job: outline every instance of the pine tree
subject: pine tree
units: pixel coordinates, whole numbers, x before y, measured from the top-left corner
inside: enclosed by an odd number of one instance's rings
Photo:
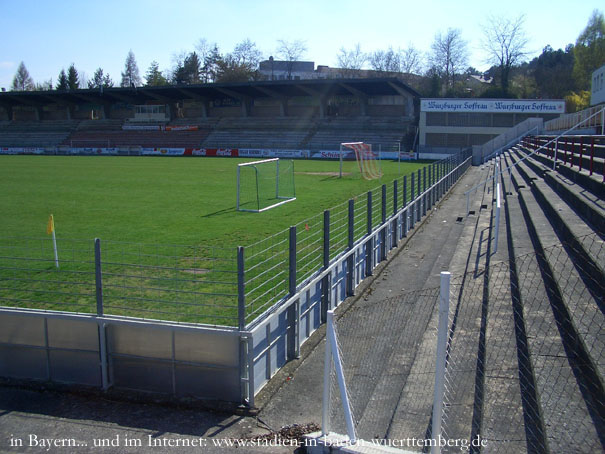
[[[78,89],[79,83],[78,77],[78,73],[76,69],[74,64],[72,63],[68,69],[67,76],[67,82],[68,88],[69,90],[73,90]]]
[[[159,86],[168,85],[168,80],[164,77],[159,69],[159,65],[156,61],[152,61],[148,70],[145,77],[147,86]]]
[[[64,69],[62,69],[58,77],[57,83],[56,90],[69,90],[68,79]]]
[[[139,75],[139,70],[135,58],[135,56],[132,50],[130,50],[126,58],[124,72],[121,73],[122,79],[120,85],[122,87],[136,87],[142,85],[141,79]]]
[[[12,85],[12,89],[16,91],[27,91],[34,90],[35,86],[34,82],[24,64],[24,62],[21,62],[14,77]]]
[[[184,68],[186,83],[189,84],[197,84],[201,82],[201,64],[197,55],[194,51],[186,57],[184,63]]]
[[[113,82],[110,77],[109,74],[105,75],[103,69],[99,67],[95,72],[92,80],[88,82],[88,89],[104,87],[102,88],[108,88],[113,86]]]
[[[218,46],[214,45],[213,49],[209,52],[208,56],[204,60],[203,73],[205,76],[205,82],[215,82],[220,71],[219,66],[223,59],[222,55],[220,54]]]

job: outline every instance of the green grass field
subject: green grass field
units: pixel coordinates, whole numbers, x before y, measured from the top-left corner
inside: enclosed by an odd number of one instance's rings
[[[357,213],[356,238],[364,233],[365,193],[387,183],[392,208],[392,181],[423,167],[424,163],[382,162],[383,179],[369,181],[362,179],[354,162],[344,162],[344,178],[337,178],[338,161],[294,160],[296,200],[262,213],[236,212],[236,168],[241,159],[225,158],[177,158],[46,156],[0,156],[0,204],[2,215],[2,233],[0,237],[0,304],[95,313],[94,258],[93,238],[100,238],[102,246],[104,303],[106,313],[164,319],[234,325],[237,319],[236,301],[235,246],[248,246],[270,237],[266,242],[248,249],[246,266],[248,313],[255,316],[270,302],[282,296],[287,282],[283,265],[287,257],[287,228],[299,224],[299,274],[302,279],[321,265],[321,215],[324,209],[339,207],[334,213],[334,254],[341,252],[346,245],[346,213],[343,205],[350,198],[362,195],[356,202]],[[61,268],[55,269],[50,239],[45,232],[49,213],[54,215]],[[374,220],[379,222],[380,191],[374,191]],[[17,238],[35,238],[39,240],[21,240]]]
[[[281,230],[385,183],[389,184],[399,176],[398,163],[389,161],[382,162],[384,175],[382,180],[365,181],[355,171],[356,162],[344,162],[344,173],[354,173],[341,179],[322,173],[338,172],[338,162],[301,160],[294,161],[297,200],[263,213],[236,212],[236,165],[245,160],[229,158],[173,158],[30,156],[0,156],[0,202],[3,220],[2,237],[41,237],[45,235],[46,223],[50,213],[54,214],[57,238],[91,239],[96,237],[107,240],[149,243],[231,246],[246,245]],[[401,163],[402,175],[424,166],[417,163]]]

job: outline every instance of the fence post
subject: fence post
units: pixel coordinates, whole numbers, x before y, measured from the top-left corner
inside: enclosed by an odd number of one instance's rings
[[[496,190],[497,192],[496,196],[496,200],[495,231],[495,246],[493,250],[495,254],[498,250],[499,234],[499,228],[501,212],[501,206],[500,183],[497,183]]]
[[[583,156],[584,140],[584,136],[581,136],[580,138],[579,157],[579,170],[581,171],[583,168]]]
[[[329,254],[330,248],[330,210],[324,210],[323,229],[323,265],[325,271],[329,266],[330,258]],[[325,323],[327,319],[327,311],[329,310],[330,302],[330,275],[326,275],[322,280],[321,318],[322,323]]]
[[[427,209],[427,191],[426,193],[427,187],[427,170],[426,166],[422,168],[423,172],[423,205],[422,203],[423,209],[423,216],[426,215]]]
[[[382,226],[381,233],[381,254],[380,261],[386,260],[387,252],[386,240],[387,236],[387,226],[385,225],[386,221],[386,204],[387,194],[386,185],[384,184],[382,185],[381,208],[381,222]]]
[[[450,272],[441,272],[439,307],[438,332],[434,395],[432,416],[431,435],[432,439],[439,440],[441,432],[444,393],[446,348],[448,328],[449,303],[450,281]],[[439,454],[441,449],[438,443],[431,448],[431,454]]]
[[[326,339],[324,361],[324,375],[323,384],[322,407],[322,435],[327,436],[330,430],[330,414],[331,392],[331,380],[332,358],[331,340],[327,334]],[[327,325],[326,329],[328,333],[331,328],[332,330],[333,317],[327,316]]]
[[[245,330],[246,322],[245,292],[244,255],[244,247],[239,246],[237,249],[237,280],[238,302],[238,326],[240,331]]]
[[[351,408],[347,390],[346,381],[342,365],[340,354],[338,347],[334,324],[334,312],[329,310],[326,337],[326,351],[325,364],[328,363],[327,372],[324,372],[324,393],[326,388],[326,379],[330,381],[331,360],[333,359],[336,376],[340,392],[345,420],[350,443],[354,445],[357,440]],[[327,356],[328,351],[327,346],[328,343],[332,344],[330,350],[330,357]],[[327,413],[324,406],[324,414]],[[327,404],[329,407],[329,399]],[[324,405],[326,404],[324,400]]]
[[[373,249],[373,244],[374,242],[371,236],[372,232],[372,192],[368,190],[367,197],[367,235],[369,239],[366,243],[366,277],[372,275]]]
[[[410,205],[409,209],[410,213],[410,222],[409,227],[410,229],[414,227],[415,221],[415,205],[413,202],[415,198],[415,174],[411,172],[410,191]]]
[[[355,263],[354,253],[351,253],[348,258],[347,267],[348,270],[346,288],[347,296],[353,296],[354,294]],[[350,199],[348,203],[348,250],[352,252],[354,245],[354,200]]]
[[[394,216],[397,214],[398,208],[398,181],[396,178],[393,182],[393,214],[394,218],[393,221],[391,231],[391,248],[396,248],[397,246],[399,235],[399,226],[398,217]]]
[[[102,277],[101,258],[101,252],[100,239],[96,237],[94,242],[95,256],[95,277],[97,312],[97,316],[104,316],[103,295]]]
[[[297,358],[299,351],[299,342],[297,342],[298,334],[298,313],[297,309],[298,305],[298,301],[291,303],[287,310],[288,314],[289,333],[287,347],[287,355],[289,359]],[[297,274],[297,265],[296,261],[297,257],[296,251],[297,235],[296,226],[291,226],[289,232],[289,296],[293,296],[296,292]]]
[[[421,187],[422,183],[421,178],[422,180],[422,176],[421,169],[418,169],[417,180],[417,194],[418,202],[416,205],[417,212],[417,216],[416,218],[419,222],[422,217],[422,196],[421,198],[422,191]]]
[[[406,209],[403,215],[402,238],[407,236],[409,228],[409,210],[407,207],[407,175],[403,177],[403,187],[402,196],[403,202],[402,206]]]
[[[593,172],[593,168],[594,152],[594,136],[592,136],[591,139],[591,151],[590,162],[589,173],[592,177]]]
[[[432,187],[432,163],[428,168],[428,185],[430,189],[430,190],[427,196],[428,196],[428,207],[429,211],[431,209],[433,205],[432,194],[433,194]]]

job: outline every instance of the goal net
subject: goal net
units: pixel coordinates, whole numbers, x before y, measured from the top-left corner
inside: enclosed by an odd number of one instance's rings
[[[358,164],[360,173],[364,179],[377,179],[382,177],[382,173],[376,164],[377,157],[372,151],[372,145],[361,142],[353,142],[351,143],[341,143],[340,148],[340,175],[342,178],[342,166],[343,156],[347,149],[353,150],[355,154],[355,158]]]
[[[284,160],[277,158],[239,164],[237,168],[237,211],[261,212],[295,200],[294,171],[294,165],[292,160]]]

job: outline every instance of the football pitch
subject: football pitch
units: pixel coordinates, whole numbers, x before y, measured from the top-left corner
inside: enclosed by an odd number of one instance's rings
[[[355,240],[366,232],[366,192],[373,190],[373,227],[380,223],[380,187],[386,183],[390,197],[387,208],[392,213],[392,181],[427,165],[421,162],[381,162],[383,177],[379,180],[363,180],[355,162],[343,162],[343,178],[338,177],[338,161],[295,160],[294,165],[296,200],[260,213],[236,211],[237,164],[247,160],[228,158],[177,158],[50,156],[0,156],[0,196],[2,212],[2,231],[0,241],[0,305],[91,313],[99,313],[96,274],[102,267],[103,310],[108,314],[235,326],[238,320],[237,301],[236,246],[246,246],[246,321],[251,320],[287,292],[287,229],[293,225],[303,226],[298,233],[297,279],[301,281],[322,267],[321,222],[323,210],[336,207],[334,241],[329,254],[338,254],[346,248],[346,200],[356,197]],[[53,213],[59,258],[55,261],[51,239],[46,233],[48,217]],[[94,238],[100,238],[99,251],[95,250]]]
[[[82,239],[100,238],[105,240],[155,244],[204,245],[224,247],[245,246],[298,223],[383,184],[392,185],[393,180],[423,167],[424,163],[382,161],[383,177],[379,180],[363,180],[359,174],[356,162],[343,162],[343,178],[338,178],[339,165],[337,161],[294,160],[296,201],[260,213],[236,212],[236,169],[238,163],[254,160],[227,158],[171,158],[52,156],[0,156],[0,190],[3,237],[44,237],[49,213],[54,215],[57,238]]]

